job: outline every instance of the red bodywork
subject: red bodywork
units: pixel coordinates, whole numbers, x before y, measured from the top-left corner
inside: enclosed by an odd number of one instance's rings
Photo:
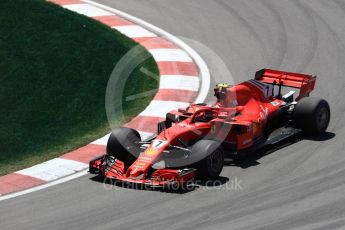
[[[99,172],[103,176],[107,178],[114,179],[124,182],[129,183],[134,183],[145,184],[153,187],[157,187],[180,186],[186,184],[194,179],[196,170],[192,169],[175,170],[173,169],[158,169],[149,177],[151,178],[146,178],[143,173],[141,178],[136,177],[133,173],[125,172],[125,166],[123,162],[119,160],[115,159],[113,164],[108,164],[106,159],[110,156],[104,155],[103,156],[90,162],[90,168],[98,168]],[[143,169],[141,162],[136,162],[135,165],[131,165],[132,169],[136,167],[137,172]]]
[[[273,88],[276,86],[286,86],[300,89],[300,94],[297,98],[297,100],[308,95],[314,89],[315,81],[315,76],[264,69],[256,73],[255,79],[247,81],[231,87],[221,87],[216,89],[217,102],[211,106],[203,104],[193,104],[187,108],[171,111],[167,115],[167,119],[164,123],[166,128],[163,127],[158,134],[139,155],[137,159],[126,169],[124,163],[116,159],[111,166],[107,166],[107,155],[90,162],[90,168],[97,169],[103,176],[126,182],[134,183],[149,184],[153,186],[164,186],[170,184],[182,184],[193,179],[196,174],[196,170],[182,166],[178,169],[164,165],[159,165],[160,160],[162,155],[168,151],[173,146],[179,146],[183,143],[186,145],[180,148],[188,148],[185,146],[191,146],[197,141],[207,136],[219,141],[223,144],[231,146],[237,151],[248,149],[255,144],[255,140],[261,137],[263,134],[268,122],[283,108],[286,102],[280,95],[275,95]],[[205,116],[205,113],[212,114],[212,118],[206,121],[198,118]]]

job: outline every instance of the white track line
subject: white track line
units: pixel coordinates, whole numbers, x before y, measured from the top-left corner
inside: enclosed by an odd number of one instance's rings
[[[12,193],[7,195],[0,196],[0,201],[1,201],[13,198],[30,193],[44,189],[49,187],[63,183],[80,177],[85,175],[88,174],[88,170],[84,170],[77,173],[71,175],[54,181],[41,185],[21,191]]]
[[[149,37],[154,37],[158,36],[140,26],[136,25],[129,25],[127,26],[119,26],[111,27],[117,30],[128,37],[132,38]]]

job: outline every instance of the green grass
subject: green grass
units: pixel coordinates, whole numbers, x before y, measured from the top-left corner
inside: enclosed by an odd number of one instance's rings
[[[100,137],[110,131],[105,111],[105,93],[109,77],[114,67],[124,54],[137,44],[119,33],[91,19],[68,11],[42,0],[0,0],[0,107],[0,176],[4,174],[42,162],[82,146]],[[151,56],[132,72],[126,84],[125,96],[152,90],[158,87],[159,83],[139,70],[142,67],[157,75],[159,70]],[[143,110],[152,98],[150,95],[124,104],[126,120]]]

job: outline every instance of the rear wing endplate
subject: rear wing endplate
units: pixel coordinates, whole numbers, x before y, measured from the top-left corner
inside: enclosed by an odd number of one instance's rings
[[[300,89],[300,94],[296,100],[298,100],[302,98],[303,97],[309,96],[310,92],[314,89],[316,80],[316,76],[304,74],[288,72],[281,71],[277,70],[267,69],[263,69],[258,71],[257,71],[255,75],[255,79],[264,83],[289,87],[298,88]]]

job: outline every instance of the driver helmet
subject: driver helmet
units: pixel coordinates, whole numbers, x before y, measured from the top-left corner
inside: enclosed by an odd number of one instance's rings
[[[214,96],[216,96],[218,102],[221,101],[223,101],[225,99],[227,87],[228,89],[230,86],[229,84],[225,83],[218,83],[214,89]]]
[[[209,121],[213,119],[213,112],[211,111],[205,111],[203,117],[203,118],[205,121]]]

